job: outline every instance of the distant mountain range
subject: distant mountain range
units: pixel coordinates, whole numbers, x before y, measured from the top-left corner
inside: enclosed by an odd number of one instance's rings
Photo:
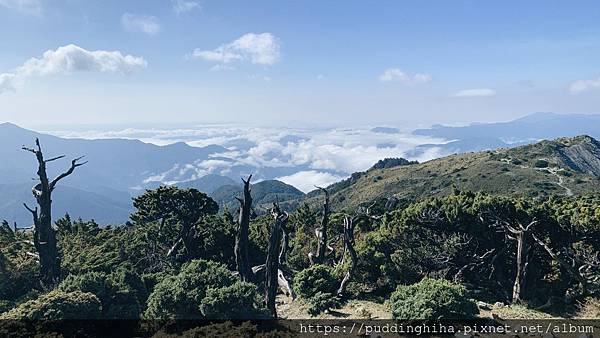
[[[31,224],[30,214],[21,206],[23,202],[34,203],[30,188],[35,184],[32,180],[36,175],[36,162],[33,155],[20,149],[23,145],[32,146],[36,138],[40,139],[43,151],[47,158],[60,155],[67,155],[65,159],[48,164],[48,173],[52,178],[69,167],[68,159],[84,155],[89,163],[77,169],[76,173],[68,177],[61,183],[54,200],[54,215],[59,216],[68,210],[73,217],[92,218],[101,223],[124,222],[131,210],[131,196],[152,186],[153,182],[148,179],[171,169],[179,163],[188,163],[201,159],[207,159],[212,154],[227,151],[224,147],[212,145],[205,147],[191,147],[184,143],[177,143],[162,147],[135,140],[115,139],[90,140],[78,139],[66,139],[30,131],[9,123],[0,124],[0,158],[4,159],[0,165],[1,188],[3,192],[0,197],[0,217],[25,225]]]
[[[226,151],[224,147],[213,145],[205,147],[191,147],[184,143],[177,143],[165,146],[158,146],[135,140],[115,139],[86,140],[82,139],[66,139],[30,131],[8,123],[0,124],[0,158],[7,159],[0,167],[0,175],[3,183],[8,184],[28,182],[35,175],[35,157],[21,149],[22,145],[32,146],[36,138],[39,138],[44,152],[48,156],[67,155],[68,158],[84,155],[90,163],[78,169],[78,173],[68,178],[68,185],[90,191],[108,188],[116,190],[130,192],[144,188],[149,183],[151,178],[169,170],[179,163],[190,163],[200,159],[207,159],[209,155]],[[61,161],[53,162],[48,168],[49,175],[55,176],[69,166],[66,159]]]
[[[420,145],[407,154],[408,157],[417,157],[429,150],[437,150],[440,156],[451,154],[518,146],[534,142],[562,137],[573,137],[579,135],[587,135],[600,139],[600,115],[576,114],[560,114],[545,112],[539,112],[509,122],[489,123],[476,123],[466,126],[456,127],[437,125],[427,129],[419,129],[412,131],[414,135],[434,137],[449,140],[447,144],[432,144]]]
[[[32,146],[36,137],[40,140],[46,156],[67,155],[65,159],[49,164],[48,172],[53,177],[69,167],[69,158],[85,155],[89,162],[59,184],[54,197],[53,212],[56,219],[68,211],[73,218],[93,219],[102,224],[125,222],[132,210],[131,197],[162,184],[174,184],[183,188],[195,188],[209,194],[223,206],[238,208],[234,197],[242,191],[239,179],[253,173],[257,183],[252,187],[257,209],[265,210],[275,200],[291,208],[304,199],[310,200],[316,193],[303,194],[299,189],[272,179],[310,169],[309,165],[264,167],[258,167],[236,162],[225,155],[230,149],[217,145],[193,147],[182,142],[161,146],[125,139],[103,139],[93,140],[60,138],[24,129],[9,123],[0,124],[0,218],[26,226],[31,223],[30,215],[22,206],[23,202],[34,203],[31,193],[37,165],[32,154],[21,150],[22,145]],[[547,139],[584,134],[600,138],[600,115],[537,113],[510,122],[478,124],[460,127],[438,126],[413,131],[416,135],[448,140],[443,144],[424,144],[396,157],[417,158],[425,152],[433,152],[439,157],[447,155],[514,147]],[[418,164],[404,163],[399,167],[388,168],[389,162],[385,162],[381,168],[375,168],[335,185],[341,194],[350,194],[344,204],[351,205],[378,195],[391,193],[398,194],[396,190],[419,191],[418,196],[433,194],[455,181],[479,182],[476,178],[485,175],[486,179],[480,183],[472,183],[473,188],[484,188],[488,185],[506,185],[505,191],[513,186],[504,181],[490,180],[491,174],[501,178],[506,177],[502,163],[474,160],[468,157],[456,157],[457,168],[446,163],[455,157]],[[214,173],[199,170],[195,163],[228,162],[227,172]],[[545,176],[537,169],[526,176],[533,181],[522,181],[523,188],[515,191],[536,191],[534,187],[524,188]],[[402,176],[394,177],[395,182],[385,179],[388,172],[404,172],[415,170],[411,179]],[[371,132],[389,134],[400,133],[399,129],[391,127],[375,127]],[[369,180],[367,192],[355,187],[350,191],[343,190],[359,181],[365,183],[366,176]],[[459,173],[465,171],[469,175],[458,176],[440,172],[446,165]],[[537,157],[526,153],[520,161],[530,161]],[[580,185],[569,187],[574,192],[587,190]],[[438,177],[423,181],[423,177],[433,173]],[[493,168],[479,167],[483,163],[493,163]],[[474,158],[486,158],[486,153],[480,153]],[[595,189],[594,181],[590,181],[589,189]],[[520,170],[509,170],[514,175]],[[284,142],[296,140],[291,137]],[[381,170],[384,175],[376,174]]]
[[[103,139],[93,140],[61,138],[24,129],[9,123],[2,123],[0,127],[0,158],[7,160],[0,162],[0,218],[27,227],[31,222],[31,216],[22,206],[23,202],[35,204],[31,189],[35,182],[37,165],[33,155],[20,149],[23,145],[32,146],[39,137],[45,156],[68,155],[65,159],[48,164],[48,173],[52,178],[69,167],[68,159],[84,155],[89,163],[77,169],[76,173],[61,181],[54,195],[53,212],[55,219],[68,212],[74,218],[93,219],[101,224],[124,223],[132,211],[131,198],[147,189],[155,188],[163,184],[174,184],[182,188],[195,188],[215,197],[223,205],[232,205],[236,194],[240,191],[239,178],[255,171],[252,167],[240,165],[231,168],[230,177],[213,174],[206,174],[196,179],[194,169],[181,176],[181,168],[188,164],[208,160],[227,160],[218,155],[229,150],[221,146],[192,147],[182,142],[161,146],[125,139]],[[267,180],[256,184],[253,189],[258,204],[278,200],[285,201],[292,195],[296,198],[304,193],[279,181]],[[183,182],[170,182],[175,174]],[[294,172],[293,169],[285,169],[284,173]],[[277,175],[281,169],[271,174]]]

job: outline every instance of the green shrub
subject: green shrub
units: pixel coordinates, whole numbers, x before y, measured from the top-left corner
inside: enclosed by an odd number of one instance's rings
[[[566,177],[571,177],[573,175],[572,172],[571,172],[567,170],[561,170],[557,172],[559,174]]]
[[[335,278],[333,272],[333,268],[323,265],[317,264],[319,265],[314,265],[302,271],[295,276],[293,283],[295,289],[299,296],[309,299],[320,292],[324,293],[335,294],[338,282]]]
[[[97,272],[89,272],[79,275],[69,275],[61,282],[57,288],[59,291],[67,293],[78,291],[94,294],[102,301],[108,298],[109,292],[106,281],[107,277],[105,273]]]
[[[390,302],[392,309],[393,318],[398,319],[438,319],[442,318],[447,319],[460,319],[471,318],[479,312],[477,305],[471,300],[467,298],[467,290],[462,285],[443,280],[426,278],[418,283],[408,286],[402,285],[398,286],[396,291],[391,295]]]
[[[314,316],[328,309],[340,307],[340,301],[336,294],[337,289],[339,282],[335,277],[335,272],[334,268],[325,265],[317,264],[303,270],[295,276],[293,282],[294,288],[298,295],[306,300],[309,306],[308,313]]]
[[[148,294],[152,293],[152,292],[157,284],[166,278],[167,278],[172,275],[173,272],[167,271],[161,271],[159,272],[145,273],[141,275],[141,278],[144,284],[144,286]]]
[[[547,168],[549,166],[549,162],[547,160],[539,159],[535,161],[534,166],[537,168]]]
[[[304,203],[297,208],[294,212],[290,214],[290,219],[288,223],[290,224],[290,245],[287,257],[287,262],[292,269],[300,271],[310,266],[310,262],[308,255],[314,247],[316,247],[316,240],[313,231],[314,224],[318,222],[316,212],[310,208],[308,204]]]
[[[245,319],[266,318],[266,312],[260,309],[260,300],[258,295],[256,286],[250,283],[238,281],[232,285],[219,288],[215,288],[207,290],[206,297],[201,301],[200,310],[205,318],[214,319]]]
[[[38,320],[84,319],[96,319],[101,318],[101,304],[98,298],[91,293],[87,293],[78,291],[72,292],[64,292],[55,290],[36,299],[28,301],[5,313],[0,315],[0,319],[15,319]]]
[[[18,300],[31,291],[39,286],[38,283],[39,264],[34,259],[17,257],[16,259],[10,260],[0,253],[0,300],[5,300],[16,301]]]
[[[143,316],[148,319],[184,319],[203,318],[199,306],[206,295],[207,289],[225,287],[232,285],[235,281],[235,279],[225,265],[211,261],[201,260],[194,260],[185,264],[177,275],[165,278],[156,285],[147,302],[147,308]]]
[[[139,299],[144,302],[147,297],[147,290],[144,282],[141,276],[135,272],[135,270],[129,266],[125,265],[119,267],[114,271],[107,276],[107,281],[112,288],[123,291],[126,290],[135,295]]]
[[[103,317],[111,319],[136,319],[140,317],[145,299],[145,286],[139,276],[134,272],[124,267],[120,267],[109,275],[101,272],[90,272],[79,275],[70,275],[58,285],[58,290],[65,292],[71,292],[78,291],[91,293],[97,296],[102,303]]]
[[[110,300],[110,305],[104,313],[104,317],[110,319],[139,319],[143,311],[144,305],[136,295],[136,294],[128,290],[117,290],[112,296]]]
[[[315,316],[327,310],[335,308],[340,308],[341,304],[340,299],[335,295],[331,293],[323,292],[318,292],[308,299],[309,308],[308,309],[308,313],[313,316]]]

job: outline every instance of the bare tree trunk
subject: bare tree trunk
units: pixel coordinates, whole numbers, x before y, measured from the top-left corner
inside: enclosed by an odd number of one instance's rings
[[[345,294],[347,286],[353,277],[355,272],[358,258],[355,250],[353,246],[354,244],[354,233],[355,219],[347,215],[344,220],[344,253],[350,253],[351,259],[351,265],[341,281],[337,294],[341,297]]]
[[[534,219],[527,226],[523,226],[520,222],[516,222],[516,226],[507,221],[501,221],[507,233],[507,237],[517,242],[516,263],[516,274],[513,286],[512,299],[513,303],[523,300],[523,294],[525,290],[527,273],[529,263],[530,243],[530,230],[538,221]]]
[[[282,239],[281,250],[279,254],[279,264],[281,265],[286,263],[287,261],[287,254],[289,246],[289,232],[286,226],[282,224],[282,225],[281,229],[283,238]]]
[[[175,253],[179,248],[183,241],[182,238],[178,238],[176,241],[168,251],[166,256],[169,257],[175,254]]]
[[[288,214],[281,211],[278,205],[275,202],[272,210],[272,214],[274,218],[274,221],[269,240],[267,256],[265,265],[266,271],[266,293],[265,300],[267,307],[273,318],[277,318],[276,303],[276,296],[279,283],[279,259],[278,254],[280,250],[280,240],[282,225],[285,225],[288,219]]]
[[[284,273],[282,269],[278,269],[278,282],[279,288],[280,288],[289,296],[293,299],[295,299],[296,295],[288,280],[286,278]],[[252,269],[253,273],[256,275],[263,273],[266,273],[266,264],[260,264],[262,265],[254,266]]]
[[[32,148],[22,147],[22,149],[33,153],[36,157],[38,164],[38,168],[37,172],[39,183],[31,190],[39,206],[32,209],[24,203],[25,208],[32,214],[34,225],[34,245],[39,255],[41,280],[44,285],[50,286],[56,284],[60,277],[60,259],[57,247],[56,232],[52,226],[52,221],[51,206],[52,202],[51,195],[57,183],[62,179],[72,174],[76,168],[88,162],[79,163],[80,157],[72,160],[70,168],[65,172],[61,174],[51,181],[48,178],[46,170],[46,163],[64,158],[64,155],[48,159],[45,159],[40,145],[39,139],[36,139],[36,148]]]
[[[330,213],[329,198],[329,193],[327,189],[319,187],[316,187],[324,193],[325,197],[323,208],[323,212],[321,220],[320,228],[315,230],[315,234],[318,242],[317,251],[316,255],[309,254],[309,258],[312,264],[320,264],[325,261],[328,238],[327,233]]]
[[[296,295],[293,289],[288,281],[285,276],[282,270],[280,268],[278,271],[278,284],[279,286],[286,294],[287,295],[292,298],[292,300],[296,298]]]
[[[522,300],[522,294],[525,287],[527,270],[529,262],[529,246],[527,238],[527,232],[523,231],[519,231],[516,235],[517,246],[516,263],[516,275],[514,284],[513,289],[512,301],[514,302]]]
[[[235,256],[237,268],[241,278],[244,281],[251,281],[253,276],[252,271],[250,267],[248,255],[249,233],[249,227],[252,204],[252,199],[251,195],[250,182],[252,175],[250,175],[247,180],[242,180],[244,184],[243,193],[243,199],[236,198],[240,204],[238,227],[238,231],[236,235],[235,244]]]

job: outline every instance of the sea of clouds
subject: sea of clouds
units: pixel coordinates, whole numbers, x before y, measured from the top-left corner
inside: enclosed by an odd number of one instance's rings
[[[168,171],[147,177],[146,182],[172,183],[199,178],[208,174],[214,174],[233,177],[240,172],[240,168],[255,172],[258,179],[276,179],[292,185],[305,192],[312,190],[315,186],[326,186],[347,177],[354,172],[366,170],[379,160],[388,157],[403,157],[413,160],[424,161],[443,156],[439,148],[430,147],[416,157],[411,157],[411,150],[420,145],[445,143],[443,140],[414,135],[392,128],[374,128],[370,127],[348,128],[324,128],[256,127],[224,125],[198,125],[182,128],[118,128],[107,130],[49,131],[54,135],[67,138],[103,139],[110,138],[136,139],[161,146],[183,141],[191,146],[200,147],[211,145],[218,145],[226,148],[223,152],[211,154],[209,158],[199,159],[192,163],[179,163]]]

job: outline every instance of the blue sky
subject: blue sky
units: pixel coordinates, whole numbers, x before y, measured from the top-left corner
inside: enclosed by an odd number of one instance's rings
[[[506,120],[537,111],[600,113],[600,2],[594,1],[273,1],[176,0],[118,1],[50,0],[0,0],[0,75],[0,119],[25,125],[46,124],[89,124],[169,122],[250,122],[258,124],[357,125],[366,123],[412,126],[442,123]]]

